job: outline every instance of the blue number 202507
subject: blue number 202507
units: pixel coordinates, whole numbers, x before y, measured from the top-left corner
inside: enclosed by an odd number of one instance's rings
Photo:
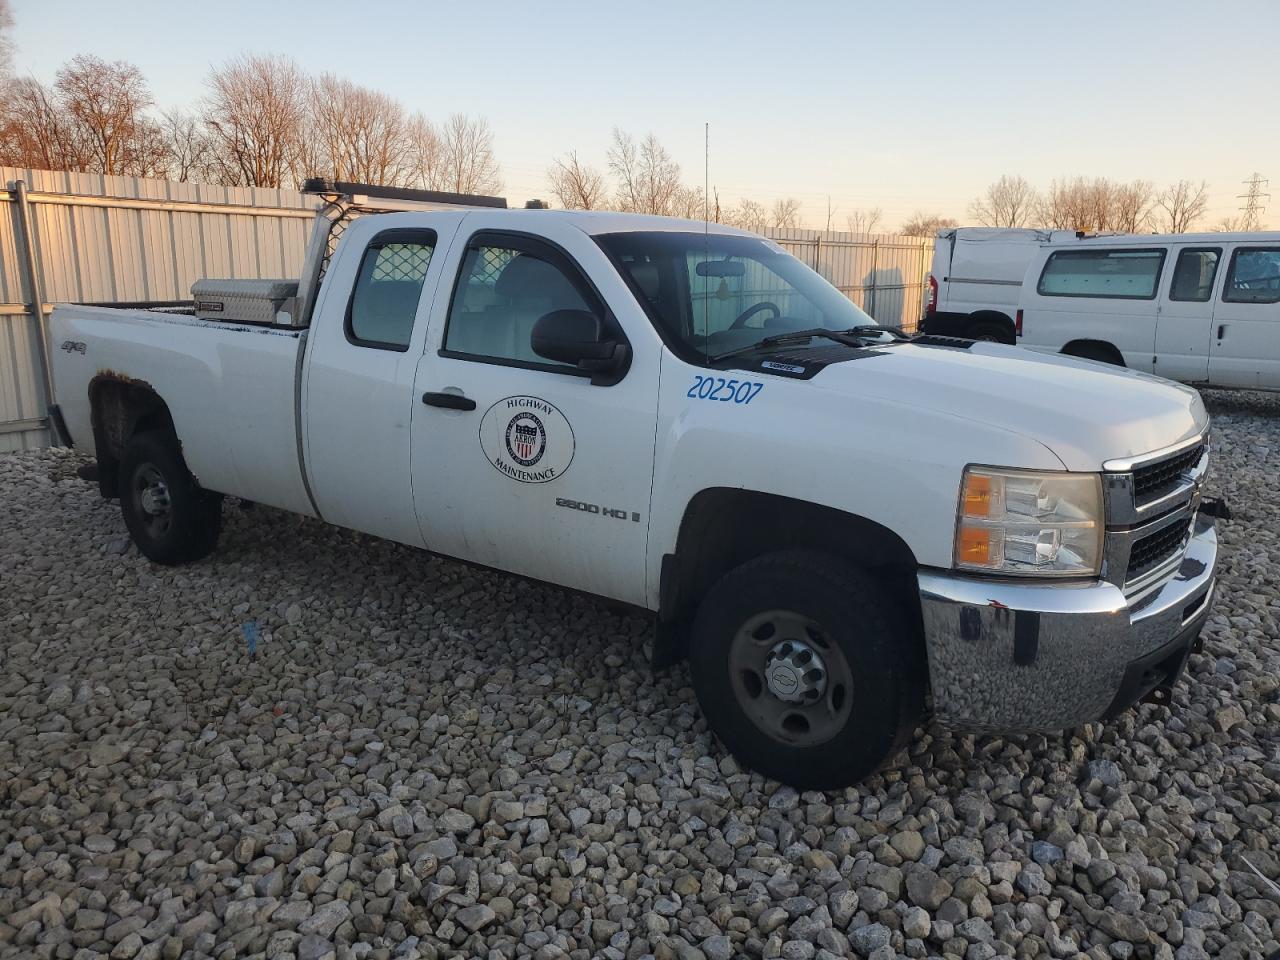
[[[716,400],[723,402],[732,402],[738,404],[748,404],[757,396],[764,386],[762,382],[700,375],[695,375],[686,397],[693,399]]]

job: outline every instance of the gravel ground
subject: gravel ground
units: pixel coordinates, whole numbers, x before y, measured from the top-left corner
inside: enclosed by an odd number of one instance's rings
[[[176,570],[149,565],[125,539],[118,511],[73,476],[78,457],[64,451],[0,457],[0,626],[5,656],[0,682],[0,956],[9,957],[671,957],[1072,957],[1261,957],[1280,946],[1280,897],[1249,869],[1280,878],[1280,657],[1274,644],[1280,615],[1280,398],[1215,394],[1216,450],[1209,492],[1228,496],[1238,519],[1226,527],[1217,610],[1170,711],[1150,705],[1068,737],[971,738],[926,728],[891,770],[844,794],[799,793],[739,770],[708,736],[683,667],[655,678],[646,669],[647,623],[561,591],[514,581],[269,510],[229,508],[220,552],[208,561]],[[248,658],[243,623],[260,624],[256,661]]]

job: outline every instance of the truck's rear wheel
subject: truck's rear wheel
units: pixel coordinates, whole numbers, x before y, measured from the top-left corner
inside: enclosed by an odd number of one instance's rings
[[[1011,326],[994,321],[985,321],[973,324],[967,331],[967,337],[976,341],[984,341],[1011,344],[1015,343]]]
[[[129,532],[140,553],[156,563],[171,565],[194,561],[207,555],[216,547],[221,525],[221,495],[200,489],[183,462],[175,440],[168,432],[152,430],[137,433],[128,441],[120,462],[119,490],[122,513]]]
[[[924,683],[919,642],[880,585],[838,558],[807,551],[786,551],[761,557],[732,570],[708,592],[695,616],[689,662],[701,707],[716,735],[744,765],[800,789],[835,789],[859,782],[893,756],[908,738],[921,714]]]

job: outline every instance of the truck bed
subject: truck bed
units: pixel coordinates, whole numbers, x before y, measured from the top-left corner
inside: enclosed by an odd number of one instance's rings
[[[70,304],[54,308],[50,332],[56,390],[69,433],[76,446],[91,451],[94,446],[89,394],[107,382],[147,384],[166,400],[189,468],[204,488],[309,515],[313,514],[300,467],[297,418],[297,383],[303,330],[200,319],[181,313]]]

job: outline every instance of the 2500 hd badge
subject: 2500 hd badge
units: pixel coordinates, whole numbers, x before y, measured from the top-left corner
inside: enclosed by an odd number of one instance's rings
[[[568,470],[575,454],[575,438],[568,420],[559,409],[547,401],[531,396],[511,396],[498,401],[487,410],[480,424],[479,437],[482,449],[491,465],[508,477],[522,483],[545,483],[557,479]]]

